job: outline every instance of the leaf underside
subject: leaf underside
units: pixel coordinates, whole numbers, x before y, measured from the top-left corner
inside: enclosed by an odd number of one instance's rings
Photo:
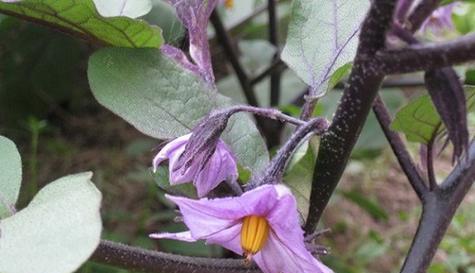
[[[144,21],[123,17],[115,17],[105,18],[99,15],[92,0],[25,0],[15,3],[0,3],[0,13],[18,17],[24,19],[37,23],[52,27],[81,38],[106,45],[137,48],[142,47],[150,47],[157,48],[161,46],[163,40],[160,28],[150,25]]]
[[[102,227],[101,218],[99,213],[101,198],[101,194],[90,180],[92,176],[91,172],[67,176],[50,183],[39,192],[28,206],[11,217],[4,219],[0,222],[1,235],[0,240],[0,272],[11,273],[29,273],[33,272],[66,273],[74,272],[80,265],[86,261],[99,244]]]
[[[289,25],[288,37],[282,53],[282,59],[313,89],[316,96],[323,96],[328,88],[328,82],[336,69],[351,61],[356,53],[357,43],[357,35],[361,23],[369,7],[369,1],[365,0],[356,1],[346,0],[297,0],[293,2],[292,19]]]

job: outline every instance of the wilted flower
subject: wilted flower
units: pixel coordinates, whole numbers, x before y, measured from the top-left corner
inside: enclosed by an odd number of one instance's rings
[[[240,255],[244,255],[248,260],[253,259],[264,273],[328,273],[333,271],[315,258],[306,248],[302,229],[299,224],[296,201],[289,189],[282,185],[263,185],[247,192],[240,196],[216,199],[205,199],[195,200],[167,195],[168,199],[177,204],[189,231],[177,233],[160,233],[149,235],[153,238],[165,238],[193,242],[197,240],[206,240],[207,243],[220,245]]]
[[[434,11],[424,22],[421,27],[421,31],[424,32],[430,31],[434,33],[439,33],[445,30],[449,30],[453,28],[452,13],[453,9],[457,3],[452,3],[454,4],[449,4],[439,8]]]
[[[153,170],[156,171],[158,166],[165,160],[169,159],[169,182],[173,185],[191,182],[196,186],[198,197],[203,197],[210,191],[217,187],[220,182],[227,181],[231,183],[236,183],[238,175],[236,160],[228,146],[218,137],[216,143],[208,143],[208,146],[203,145],[195,147],[186,147],[193,134],[187,134],[172,141],[163,147],[153,160]],[[185,153],[186,148],[191,152]]]

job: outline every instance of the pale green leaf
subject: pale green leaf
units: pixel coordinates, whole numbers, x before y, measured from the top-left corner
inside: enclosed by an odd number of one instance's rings
[[[172,61],[162,56],[158,50],[146,49],[136,50],[111,48],[98,51],[90,58],[88,72],[89,81],[93,94],[101,104],[130,123],[143,133],[159,139],[171,139],[188,133],[193,126],[213,109],[220,108],[231,105],[230,99],[217,94],[208,88],[202,80],[188,72]],[[238,114],[231,118],[223,135],[224,140],[236,154],[240,164],[254,171],[262,169],[268,161],[268,154],[263,141],[258,131],[248,115]]]
[[[75,271],[81,264],[87,260],[99,244],[102,227],[99,210],[101,199],[101,194],[90,180],[93,174],[89,172],[64,177],[52,182],[41,190],[27,207],[14,215],[1,221],[0,226],[1,233],[0,244],[0,273],[70,273]]]
[[[352,67],[352,61],[341,66],[334,71],[330,77],[328,83],[327,91],[329,91],[336,87],[335,86],[347,76],[348,76],[351,71]]]
[[[152,9],[152,5],[151,0],[93,0],[99,14],[104,17],[108,17],[123,16],[131,18],[136,18],[144,15],[148,13]]]
[[[10,140],[0,135],[0,219],[10,215],[13,210],[19,194],[22,177],[22,167],[21,158],[15,144]]]
[[[307,142],[302,144],[298,151],[293,156],[283,180],[285,184],[289,187],[296,198],[299,212],[303,219],[306,219],[308,214],[309,201],[312,184],[313,171],[316,158],[316,152],[319,140],[317,137],[313,137]]]
[[[15,3],[0,3],[0,12],[56,28],[88,40],[98,41],[101,43],[114,46],[139,48],[140,47],[151,47],[158,48],[163,42],[161,31],[158,27],[150,25],[144,21],[123,17],[117,17],[105,18],[99,15],[92,0],[25,0]]]
[[[409,141],[425,144],[427,144],[432,141],[435,137],[443,132],[445,128],[438,113],[435,108],[429,95],[424,95],[412,101],[398,111],[391,125],[391,129],[397,131],[404,133]],[[465,87],[467,102],[467,109],[471,111],[475,110],[475,87],[467,86],[469,87]]]
[[[369,7],[369,0],[354,1],[350,0],[295,0],[293,4],[292,16],[289,28],[287,40],[282,55],[282,59],[310,86],[315,89],[317,96],[323,96],[328,88],[328,81],[335,70],[353,59],[356,52],[357,42],[357,33],[361,23]]]

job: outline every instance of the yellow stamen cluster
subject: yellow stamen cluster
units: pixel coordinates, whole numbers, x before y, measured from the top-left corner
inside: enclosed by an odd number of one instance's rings
[[[225,0],[224,5],[226,9],[230,9],[233,8],[234,4],[234,0]]]
[[[249,259],[255,254],[263,248],[267,240],[269,233],[270,227],[268,221],[263,217],[254,215],[250,215],[243,218],[243,222],[241,232],[241,245],[245,255]]]

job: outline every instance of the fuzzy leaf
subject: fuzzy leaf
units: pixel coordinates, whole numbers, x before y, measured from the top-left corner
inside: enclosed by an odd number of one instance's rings
[[[106,17],[124,16],[131,18],[136,18],[144,15],[148,13],[152,9],[152,5],[151,0],[93,0],[97,10],[101,16]]]
[[[144,21],[123,17],[103,18],[96,10],[92,0],[24,0],[16,3],[0,3],[0,13],[4,13],[10,15],[60,29],[66,32],[83,38],[87,40],[94,40],[108,45],[124,47],[131,47],[135,48],[144,47],[151,47],[158,48],[164,42],[161,33],[161,29],[155,26],[151,26]]]
[[[230,99],[216,93],[208,88],[199,78],[188,72],[174,62],[160,54],[159,50],[145,49],[137,50],[113,48],[99,50],[90,58],[88,72],[89,82],[93,93],[98,101],[107,108],[130,123],[143,133],[159,139],[171,139],[189,133],[192,127],[213,109],[225,107],[232,104]],[[268,161],[268,154],[264,143],[251,119],[245,114],[237,114],[231,118],[223,135],[224,140],[236,154],[240,164],[254,171],[262,169]]]
[[[90,180],[93,174],[89,172],[64,177],[52,182],[41,190],[27,207],[9,218],[3,219],[0,223],[1,234],[0,241],[0,272],[7,273],[70,273],[75,271],[81,264],[87,260],[99,244],[102,226],[99,210],[101,199],[101,194]]]
[[[310,87],[314,89],[317,96],[323,96],[327,90],[328,81],[335,70],[353,59],[356,52],[357,42],[357,34],[361,23],[369,7],[369,1],[365,0],[358,1],[344,0],[296,0],[293,4],[292,19],[289,26],[289,31],[287,41],[282,54],[282,58]]]
[[[22,167],[21,158],[15,144],[10,140],[0,135],[0,219],[10,215],[11,211],[14,207],[18,197],[20,189],[22,177]]]
[[[409,141],[425,144],[427,144],[440,134],[446,130],[439,115],[429,95],[424,95],[412,101],[404,107],[400,109],[391,125],[391,129],[404,133]],[[467,109],[470,111],[475,110],[475,87],[465,87],[467,102]]]
[[[425,73],[425,84],[434,105],[444,124],[447,129],[449,138],[454,146],[454,157],[458,158],[468,146],[469,136],[467,125],[467,114],[465,93],[462,85],[455,71],[451,68],[441,68],[443,69],[430,70]]]

